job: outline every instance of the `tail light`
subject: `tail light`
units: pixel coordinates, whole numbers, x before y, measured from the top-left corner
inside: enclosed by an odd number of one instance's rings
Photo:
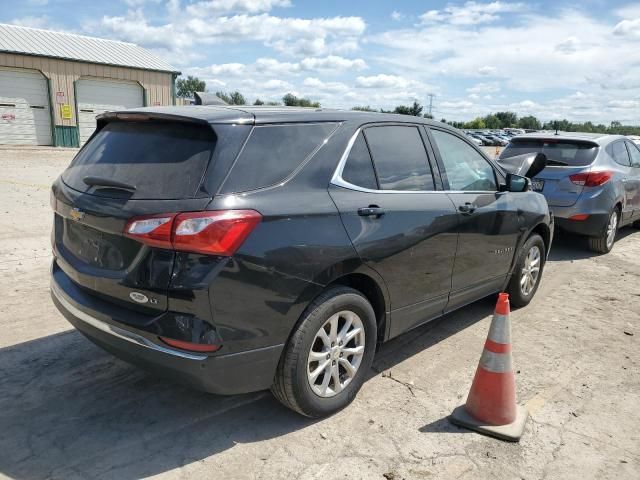
[[[593,172],[574,174],[569,177],[572,183],[583,186],[594,187],[602,185],[609,181],[613,177],[613,172],[609,171],[597,171]]]
[[[164,214],[131,218],[125,227],[125,235],[152,246],[181,251],[223,256],[230,256],[238,249],[262,218],[260,214],[253,210],[228,210],[224,211],[189,212]]]

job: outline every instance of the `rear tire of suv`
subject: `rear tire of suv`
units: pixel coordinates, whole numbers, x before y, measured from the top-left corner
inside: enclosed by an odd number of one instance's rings
[[[279,363],[271,390],[275,397],[287,407],[303,415],[313,418],[329,415],[347,406],[355,397],[362,385],[373,361],[376,343],[376,319],[374,311],[368,300],[359,291],[346,287],[333,287],[322,294],[307,307],[286,346]]]
[[[589,237],[588,240],[590,250],[599,253],[605,254],[611,251],[615,242],[615,236],[616,236],[620,221],[620,212],[618,208],[614,207],[610,214],[606,225],[601,235],[597,237]]]
[[[513,273],[506,290],[510,298],[510,304],[516,308],[520,308],[529,304],[536,292],[542,276],[542,272],[546,261],[546,250],[544,242],[541,236],[537,234],[532,234],[525,242],[519,252]]]

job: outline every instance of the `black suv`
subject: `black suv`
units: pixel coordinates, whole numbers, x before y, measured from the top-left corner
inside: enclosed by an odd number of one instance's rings
[[[376,345],[475,300],[506,289],[514,306],[525,306],[536,292],[553,234],[553,222],[543,195],[529,191],[529,179],[505,173],[459,132],[443,124],[409,116],[291,108],[190,106],[131,110],[100,115],[95,133],[52,187],[51,203],[55,212],[51,295],[56,306],[76,328],[97,344],[121,358],[213,393],[232,394],[270,388],[282,403],[307,416],[323,416],[349,404],[361,386],[373,359]]]

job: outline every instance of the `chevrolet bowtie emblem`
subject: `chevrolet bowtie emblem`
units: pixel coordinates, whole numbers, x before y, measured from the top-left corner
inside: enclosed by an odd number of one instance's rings
[[[83,219],[85,217],[85,213],[80,210],[77,208],[73,208],[70,212],[70,218],[75,221],[79,221]]]

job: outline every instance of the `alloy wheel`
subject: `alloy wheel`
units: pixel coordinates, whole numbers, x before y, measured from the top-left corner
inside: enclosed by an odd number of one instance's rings
[[[332,315],[322,326],[316,334],[310,349],[307,361],[307,375],[309,384],[316,395],[324,398],[336,396],[349,385],[354,378],[361,364],[365,348],[365,331],[361,318],[354,312],[345,310]]]
[[[520,285],[521,291],[524,296],[530,295],[536,285],[540,271],[541,261],[541,252],[538,246],[534,244],[529,251],[525,259],[521,274]]]

